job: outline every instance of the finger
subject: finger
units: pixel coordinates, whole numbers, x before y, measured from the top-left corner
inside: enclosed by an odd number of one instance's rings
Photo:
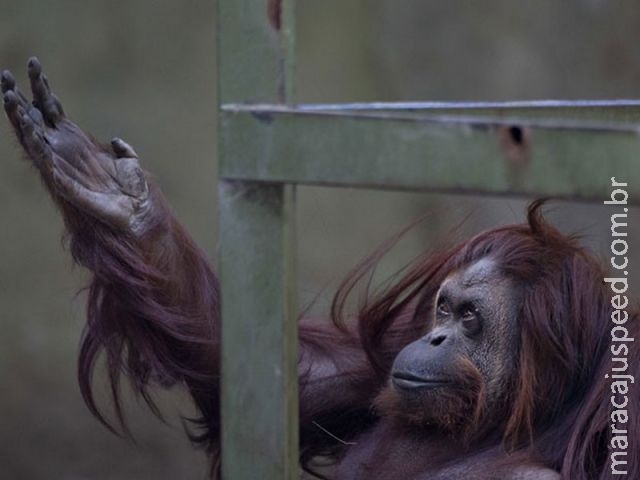
[[[6,70],[1,73],[0,84],[3,95],[13,92],[17,97],[18,104],[22,106],[33,119],[37,123],[40,125],[44,125],[41,112],[34,106],[33,106],[17,86],[14,78],[10,71]]]
[[[49,96],[49,89],[43,78],[42,69],[40,62],[36,57],[32,57],[28,60],[27,69],[30,81],[34,104],[39,108],[43,108]]]
[[[3,94],[3,103],[6,114],[15,131],[17,136],[20,141],[22,141],[22,132],[20,128],[20,116],[18,112],[19,101],[17,96],[13,90],[9,90]]]
[[[64,114],[61,103],[51,91],[46,77],[42,72],[42,68],[39,60],[35,57],[30,57],[27,68],[34,100],[33,104],[41,111],[45,121],[53,127],[59,120],[63,118]]]
[[[15,80],[12,74],[9,70],[4,70],[0,78],[0,87],[3,94],[9,91],[14,89],[16,85]]]
[[[26,112],[25,107],[16,92],[12,90],[8,90],[3,97],[3,102],[5,111],[8,118],[20,143],[24,146],[23,139],[24,136],[21,125],[21,118]],[[28,104],[26,108],[29,108]]]
[[[3,73],[2,84],[2,88],[3,94],[11,90],[18,96],[18,101],[23,107],[27,108],[31,105],[28,99],[17,86],[13,77],[10,72],[6,71]],[[5,78],[5,74],[8,76]]]
[[[20,117],[20,127],[23,137],[22,139],[24,147],[37,168],[45,175],[49,169],[52,163],[53,153],[50,146],[44,137],[41,129],[27,113],[23,113]]]
[[[134,149],[128,144],[118,137],[114,137],[111,141],[111,145],[114,152],[118,158],[138,158],[138,156]]]
[[[2,75],[0,81],[1,89],[3,94],[13,91],[17,95],[19,104],[20,104],[26,109],[30,104],[29,100],[25,96],[18,88],[14,78],[10,71],[6,70],[2,72]]]

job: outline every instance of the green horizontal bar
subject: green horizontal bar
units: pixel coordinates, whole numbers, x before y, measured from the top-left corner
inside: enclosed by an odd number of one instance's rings
[[[301,104],[294,107],[266,104],[251,105],[239,104],[228,104],[222,107],[228,111],[278,112],[305,113],[327,113],[348,115],[368,113],[387,117],[433,115],[456,115],[487,116],[496,118],[513,117],[524,119],[542,119],[546,118],[588,120],[621,123],[640,123],[640,100],[582,100],[572,101],[550,100],[532,101],[486,102],[387,102],[332,104]]]
[[[499,117],[491,118],[381,116],[367,112],[356,113],[307,112],[279,109],[252,111],[251,107],[226,106],[221,116],[221,149],[234,153],[234,163],[222,161],[220,171],[222,178],[275,182],[356,187],[564,197],[593,200],[610,196],[611,177],[629,184],[630,197],[637,201],[640,196],[640,141],[638,125],[569,121],[555,118],[537,121]],[[515,144],[519,132],[524,145]]]

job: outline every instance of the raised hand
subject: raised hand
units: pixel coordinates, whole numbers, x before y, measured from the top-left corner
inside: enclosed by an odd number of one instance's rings
[[[61,103],[51,90],[37,58],[31,57],[27,66],[33,98],[32,104],[18,88],[11,72],[5,70],[0,78],[5,111],[24,150],[40,173],[45,184],[55,200],[63,205],[70,204],[78,211],[92,217],[116,230],[139,234],[144,230],[151,208],[149,188],[135,152],[128,144],[118,138],[113,139],[109,148],[103,146],[91,138],[65,116]]]
[[[89,408],[103,423],[109,424],[97,405],[93,392],[93,371],[99,357],[104,354],[118,420],[123,421],[119,392],[119,376],[124,373],[132,379],[132,388],[156,411],[148,387],[156,382],[166,386],[176,383],[186,385],[203,416],[197,423],[205,429],[197,438],[213,452],[217,451],[219,426],[218,405],[218,353],[219,309],[217,280],[205,256],[172,213],[157,187],[147,183],[134,150],[120,139],[113,139],[108,147],[99,144],[66,118],[59,100],[51,91],[37,59],[31,58],[27,64],[33,98],[32,103],[20,92],[10,71],[2,72],[1,85],[5,110],[20,143],[62,211],[69,234],[69,247],[75,262],[88,268],[94,273],[88,291],[87,319],[79,355],[78,376],[82,395]]]

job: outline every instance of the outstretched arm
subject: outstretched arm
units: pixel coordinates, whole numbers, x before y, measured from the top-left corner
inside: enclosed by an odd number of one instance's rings
[[[33,98],[32,104],[18,88],[10,72],[3,72],[1,82],[5,110],[19,141],[63,215],[74,260],[94,273],[89,290],[88,316],[80,351],[78,373],[82,393],[89,408],[106,424],[98,409],[91,390],[91,377],[97,357],[104,350],[117,414],[123,423],[117,391],[122,372],[129,377],[135,390],[153,406],[147,388],[151,384],[169,385],[179,383],[186,385],[202,414],[201,431],[193,436],[215,453],[218,446],[219,421],[218,378],[219,309],[217,280],[204,255],[171,213],[159,190],[142,171],[135,151],[121,139],[113,139],[108,147],[92,139],[66,117],[59,101],[51,91],[37,59],[31,58],[27,64]],[[324,452],[360,428],[368,420],[370,399],[379,387],[364,355],[355,332],[338,329],[326,320],[315,322],[303,319],[300,330],[301,417],[303,456]]]
[[[150,383],[172,384],[184,383],[189,389],[203,415],[204,441],[213,447],[218,428],[217,389],[218,356],[217,339],[218,294],[217,281],[204,255],[171,213],[157,187],[148,181],[132,148],[120,139],[112,139],[110,146],[103,146],[88,136],[65,116],[60,102],[51,91],[37,59],[31,58],[27,64],[33,98],[32,104],[18,88],[10,71],[3,72],[1,82],[5,111],[26,154],[39,172],[43,182],[61,211],[69,234],[71,251],[75,261],[90,269],[94,274],[89,290],[88,316],[81,347],[78,372],[82,393],[90,409],[102,420],[91,390],[91,376],[98,354],[104,350],[117,412],[122,421],[118,396],[118,379],[123,372],[129,376],[136,391],[148,400],[147,388]]]

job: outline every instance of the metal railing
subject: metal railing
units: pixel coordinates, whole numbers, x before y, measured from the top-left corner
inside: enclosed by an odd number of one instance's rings
[[[609,195],[612,175],[628,183],[631,198],[640,199],[640,101],[546,101],[491,103],[381,103],[334,105],[295,105],[293,93],[294,0],[219,0],[218,28],[219,144],[219,269],[222,293],[222,463],[224,480],[298,479],[297,368],[297,337],[295,289],[295,188],[298,184],[558,197],[596,201]]]

